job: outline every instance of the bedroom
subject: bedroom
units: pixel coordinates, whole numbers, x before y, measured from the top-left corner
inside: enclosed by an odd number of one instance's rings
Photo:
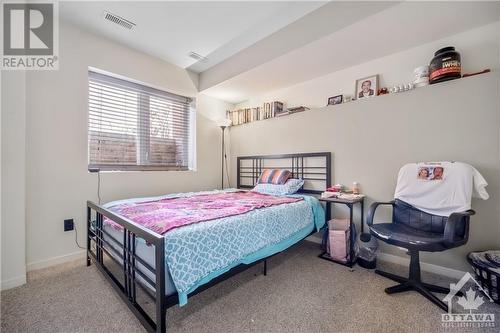
[[[469,284],[484,303],[473,309],[463,308],[455,296],[451,313],[493,314],[493,318],[466,324],[443,317],[446,294],[424,295],[422,281],[448,288],[479,268],[468,254],[489,250],[494,259],[500,249],[500,12],[499,2],[300,2],[278,1],[235,2],[39,1],[37,6],[3,1],[2,5],[1,136],[1,329],[6,332],[124,332],[333,331],[443,331],[498,330],[500,320],[495,267],[484,281],[472,273]],[[468,172],[465,182],[453,181],[455,192],[466,187],[462,209],[448,210],[450,202],[402,192],[406,168],[418,167],[428,173],[419,181],[412,170],[410,180],[414,186],[435,187],[434,197],[452,196],[452,205],[459,199],[446,182],[461,165],[477,172],[487,186]],[[451,212],[472,214],[459,219],[468,226],[437,246],[396,242],[397,229],[384,238],[376,224],[403,222],[412,225],[405,235],[446,236],[452,223]],[[435,212],[429,228],[424,218],[417,219],[425,229],[392,215],[389,207],[380,206],[373,217],[374,203],[401,199],[422,216]],[[333,218],[344,227],[352,210],[354,227],[343,233],[344,266],[317,256],[337,252],[327,221]],[[134,219],[128,208],[146,209],[152,202],[173,218],[160,220]],[[375,272],[414,277],[413,290],[391,294],[384,291],[397,283]],[[201,272],[188,284],[182,258]],[[181,241],[192,239],[190,255],[182,257]],[[430,161],[444,164],[444,180],[433,180],[440,168]],[[211,237],[228,236],[218,247]],[[428,232],[438,218],[440,231]],[[377,250],[367,251],[366,243],[379,245]],[[336,195],[350,203],[334,204]],[[362,263],[363,251],[372,259]]]

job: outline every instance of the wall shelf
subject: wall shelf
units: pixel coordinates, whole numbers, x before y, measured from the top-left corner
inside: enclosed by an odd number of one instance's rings
[[[439,87],[457,84],[459,82],[466,80],[472,80],[476,78],[485,77],[496,74],[495,70],[490,72],[466,77],[453,80],[446,81],[422,87],[412,89],[407,91],[396,93],[385,94],[362,99],[356,99],[349,102],[335,105],[328,105],[321,107],[312,107],[308,110],[279,116],[272,117],[264,119],[247,122],[242,124],[234,125],[231,127],[238,127],[240,126],[278,118],[287,118],[294,115],[307,113],[316,110],[322,110],[326,111],[335,110],[339,110],[343,107],[347,105],[355,105],[359,103],[371,103],[382,98],[389,98],[404,95],[408,95],[420,91],[430,89],[435,89]]]

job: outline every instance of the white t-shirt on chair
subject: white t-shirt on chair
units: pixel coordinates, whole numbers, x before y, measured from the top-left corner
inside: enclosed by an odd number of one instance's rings
[[[489,196],[485,188],[488,184],[479,172],[473,167],[467,164],[459,162],[427,162],[425,163],[413,163],[407,164],[400,169],[394,197],[403,201],[425,212],[436,215],[443,216],[448,216],[454,212],[461,212],[471,209],[471,200],[472,196],[487,200]]]

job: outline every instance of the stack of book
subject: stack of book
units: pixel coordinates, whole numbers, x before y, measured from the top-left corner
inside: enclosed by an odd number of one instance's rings
[[[292,114],[301,112],[309,110],[310,109],[304,106],[299,106],[297,107],[289,107],[287,110],[289,114]]]
[[[334,198],[346,200],[354,200],[359,199],[364,197],[366,195],[360,194],[356,194],[340,192],[332,192],[326,191],[321,194],[321,198],[325,198],[323,199],[330,198]]]
[[[262,107],[258,107],[241,109],[230,111],[229,109],[226,113],[226,117],[232,121],[232,125],[238,125],[260,120],[272,118],[282,113],[283,113],[283,102],[275,101],[270,103],[264,103]]]

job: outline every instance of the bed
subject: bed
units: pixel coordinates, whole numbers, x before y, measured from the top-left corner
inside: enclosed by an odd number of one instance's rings
[[[166,332],[166,309],[174,305],[186,305],[188,298],[239,272],[259,263],[264,263],[264,274],[267,273],[267,258],[279,253],[322,228],[325,222],[324,212],[319,202],[313,195],[321,193],[330,184],[331,166],[331,153],[296,154],[237,157],[237,189],[218,190],[192,193],[179,193],[156,197],[128,199],[100,205],[87,201],[87,266],[93,262],[109,281],[147,330],[151,332]],[[304,178],[304,185],[297,194],[286,196],[272,196],[246,191],[255,185],[260,174],[264,168],[283,169],[291,170],[292,178]],[[154,300],[154,311],[149,311],[139,302],[138,291]],[[164,219],[165,223],[159,223],[161,212],[170,212]]]

